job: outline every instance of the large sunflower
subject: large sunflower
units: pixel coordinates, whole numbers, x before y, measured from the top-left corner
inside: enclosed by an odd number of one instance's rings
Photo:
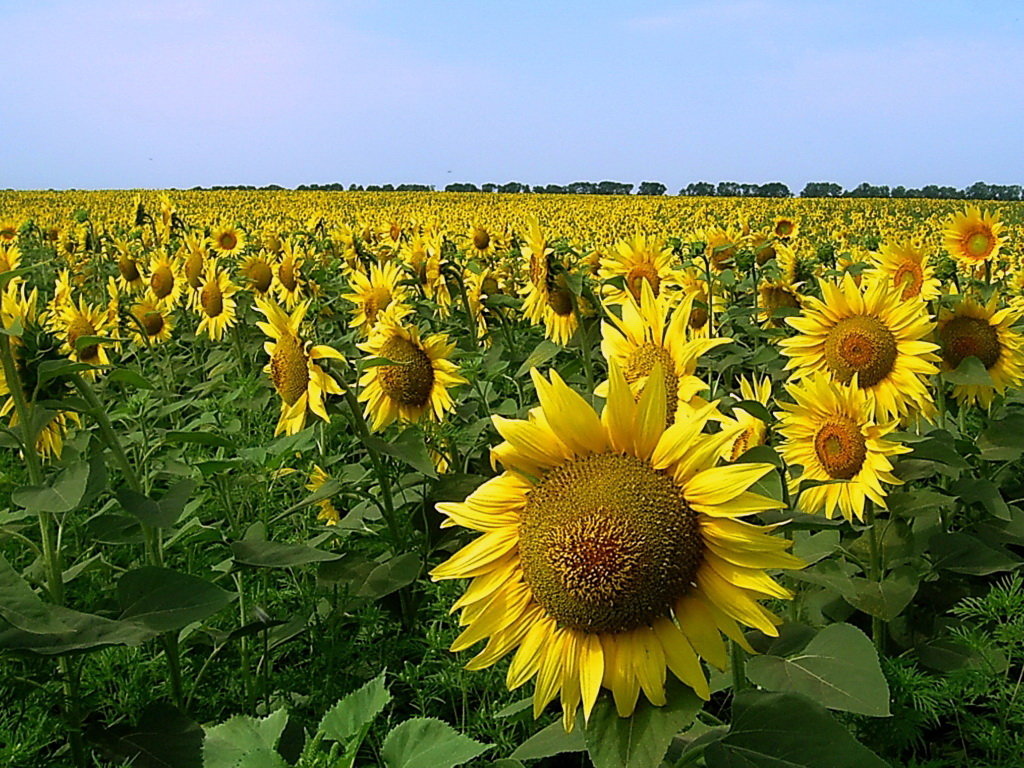
[[[891,285],[903,301],[919,298],[924,301],[929,301],[940,295],[940,282],[934,276],[934,270],[929,261],[928,254],[920,243],[908,240],[897,242],[887,243],[882,246],[877,256],[872,259],[873,265]]]
[[[368,340],[357,347],[372,356],[390,360],[390,364],[372,366],[365,371],[360,380],[359,402],[366,402],[366,415],[371,421],[371,429],[376,432],[396,420],[415,421],[425,414],[436,421],[441,421],[445,412],[453,408],[454,404],[448,390],[452,386],[468,382],[458,372],[457,366],[448,359],[454,347],[445,334],[435,334],[421,339],[417,327],[405,327],[385,314]]]
[[[540,404],[525,421],[492,417],[505,442],[492,451],[506,472],[482,485],[462,503],[438,504],[447,526],[460,525],[483,534],[430,573],[434,579],[474,579],[452,609],[461,609],[464,630],[451,647],[456,652],[487,638],[487,644],[466,666],[483,669],[515,650],[506,681],[513,690],[536,676],[533,700],[535,717],[556,696],[561,696],[564,728],[571,730],[579,704],[588,718],[602,686],[611,689],[620,717],[632,715],[641,689],[654,705],[665,705],[666,667],[705,699],[711,694],[699,658],[724,669],[728,659],[720,632],[749,648],[737,621],[775,637],[779,620],[757,602],[763,597],[791,597],[763,569],[800,567],[803,563],[785,551],[790,543],[736,518],[783,506],[747,489],[774,468],[767,464],[714,465],[722,444],[734,435],[727,431],[712,435],[701,432],[715,407],[711,404],[666,429],[664,378],[656,373],[638,403],[614,363],[608,400],[601,417],[553,372],[549,382],[533,371]]]
[[[673,266],[675,255],[671,247],[665,245],[663,241],[637,233],[632,238],[619,241],[611,253],[601,258],[598,276],[603,282],[615,278],[623,278],[624,288],[620,289],[612,285],[605,285],[605,301],[609,303],[622,303],[628,291],[638,302],[641,297],[641,283],[648,282],[656,298],[665,288],[678,284],[674,274]]]
[[[881,483],[902,484],[892,473],[891,456],[909,452],[909,448],[883,438],[897,426],[895,421],[878,425],[873,421],[871,401],[863,391],[830,380],[821,373],[786,387],[795,403],[779,403],[784,410],[777,414],[781,421],[779,432],[786,439],[780,450],[788,464],[802,466],[802,475],[791,484],[795,492],[805,480],[825,483],[804,489],[799,494],[798,508],[807,513],[823,513],[830,518],[838,511],[847,519],[863,519],[866,499],[885,508],[885,492]]]
[[[154,251],[150,259],[149,292],[161,308],[168,310],[176,306],[187,285],[181,267],[179,260],[170,258],[163,248]]]
[[[692,408],[698,394],[708,389],[708,385],[695,374],[699,357],[717,346],[730,342],[727,338],[690,338],[689,323],[692,299],[687,299],[673,308],[665,297],[655,298],[651,286],[645,283],[641,288],[640,302],[629,295],[621,305],[621,320],[609,311],[606,321],[602,321],[602,353],[610,363],[614,362],[622,372],[635,398],[639,399],[655,366],[659,364],[665,378],[667,419],[671,423]],[[596,393],[604,397],[608,384],[602,384]]]
[[[1002,394],[1009,387],[1019,386],[1024,378],[1024,337],[1012,327],[1021,317],[1021,311],[1008,308],[998,309],[998,293],[985,305],[970,297],[963,297],[952,311],[944,309],[939,316],[935,338],[939,343],[943,371],[955,370],[966,357],[975,356],[982,362],[991,377],[992,385],[955,385],[953,390],[955,398],[967,404],[978,403],[987,408],[997,393]]]
[[[780,342],[783,353],[791,358],[785,367],[800,379],[822,370],[844,384],[852,382],[869,395],[876,418],[889,419],[916,410],[928,410],[931,406],[931,397],[924,378],[937,371],[936,345],[923,340],[934,327],[921,302],[905,302],[882,280],[865,278],[859,288],[851,274],[846,274],[839,285],[820,280],[822,299],[806,297],[801,316],[785,318],[801,334]]]
[[[407,292],[400,284],[402,273],[398,264],[394,261],[389,261],[382,264],[371,264],[368,276],[357,269],[350,271],[349,276],[352,293],[342,294],[342,298],[354,304],[350,326],[359,329],[364,336],[369,336],[376,324],[380,313],[385,312],[398,321],[410,312],[411,308],[405,303],[408,297]]]
[[[275,302],[264,299],[256,299],[256,308],[267,318],[267,322],[256,323],[274,341],[265,343],[264,349],[271,357],[263,372],[269,374],[281,400],[281,413],[274,435],[284,433],[293,436],[305,427],[307,409],[325,421],[330,422],[324,403],[324,394],[342,394],[342,390],[335,380],[314,361],[322,359],[344,359],[341,353],[326,345],[311,345],[303,341],[298,331],[309,305],[308,301],[300,302],[290,316]]]
[[[224,331],[237,322],[235,294],[238,290],[224,270],[218,268],[216,262],[211,261],[207,266],[197,302],[197,310],[201,319],[196,331],[197,335],[205,332],[212,340],[220,341],[223,337]]]
[[[1002,241],[1001,235],[1003,226],[998,216],[994,213],[981,211],[977,206],[967,206],[963,211],[952,214],[947,221],[943,234],[945,246],[950,255],[968,267],[973,267],[998,256]]]

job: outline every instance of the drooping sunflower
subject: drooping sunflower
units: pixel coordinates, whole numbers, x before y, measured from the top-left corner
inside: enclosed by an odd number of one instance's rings
[[[997,292],[986,305],[970,297],[963,297],[952,310],[944,309],[940,312],[935,337],[939,344],[943,371],[955,370],[967,357],[975,356],[982,362],[991,377],[992,385],[954,385],[953,394],[961,402],[967,404],[979,403],[986,408],[990,406],[996,394],[1003,394],[1008,387],[1018,387],[1024,380],[1024,336],[1012,327],[1022,317],[1018,309],[998,308],[999,298]]]
[[[908,452],[910,448],[884,438],[898,425],[896,421],[880,424],[876,423],[872,414],[873,406],[864,391],[830,380],[826,375],[819,373],[785,387],[795,403],[781,402],[779,433],[786,439],[780,450],[788,464],[803,467],[801,476],[791,482],[792,491],[799,492],[799,508],[808,514],[823,513],[831,519],[837,511],[847,519],[863,519],[866,499],[885,509],[885,491],[881,483],[897,485],[903,482],[892,473],[891,456]],[[804,481],[824,481],[821,485],[799,489]]]
[[[274,270],[274,259],[269,252],[264,251],[257,254],[252,254],[243,261],[239,267],[239,271],[247,280],[249,288],[259,297],[267,295],[271,290],[275,279]]]
[[[137,322],[129,324],[129,331],[136,340],[146,346],[165,342],[171,338],[173,327],[173,321],[170,312],[164,311],[151,295],[147,295],[131,308],[131,313]]]
[[[561,272],[550,279],[550,285],[547,295],[547,302],[545,310],[542,315],[546,338],[550,339],[563,346],[567,345],[573,337],[579,325],[577,300],[568,284],[566,272]]]
[[[153,252],[150,259],[149,292],[158,304],[165,310],[169,310],[176,306],[187,285],[182,272],[180,262],[169,257],[164,249],[160,248]]]
[[[196,331],[197,335],[205,332],[211,340],[220,341],[226,329],[235,325],[237,321],[235,294],[239,290],[231,281],[227,273],[214,262],[210,262],[207,266],[200,290],[196,308],[201,319]]]
[[[982,210],[976,206],[966,206],[964,211],[952,214],[947,221],[943,234],[945,247],[951,256],[966,266],[973,267],[998,256],[1002,242],[1003,226],[997,214]]]
[[[917,298],[923,301],[930,301],[940,295],[940,281],[934,277],[934,269],[930,263],[927,252],[921,243],[910,240],[882,244],[877,256],[872,259],[873,266],[882,273],[904,302]]]
[[[699,358],[712,349],[730,341],[726,338],[691,338],[689,324],[693,299],[687,299],[673,308],[665,296],[656,299],[650,284],[641,285],[641,298],[639,302],[630,295],[621,305],[621,320],[610,310],[602,323],[602,353],[610,365],[613,361],[622,373],[635,398],[639,399],[645,389],[652,371],[659,365],[665,379],[667,419],[670,424],[703,402],[694,399],[709,388],[695,373]],[[608,384],[604,383],[596,389],[599,396],[606,396]]]
[[[787,598],[792,595],[764,572],[768,568],[796,568],[803,563],[785,551],[789,542],[737,518],[783,505],[747,490],[773,468],[765,463],[715,467],[721,446],[733,433],[704,434],[703,429],[714,409],[713,403],[666,428],[664,380],[657,372],[638,403],[613,362],[608,400],[601,417],[553,372],[550,381],[533,371],[540,404],[525,421],[492,417],[503,442],[491,452],[506,471],[481,486],[462,503],[437,504],[447,526],[460,525],[483,534],[431,572],[432,579],[474,579],[452,610],[461,608],[464,630],[451,647],[457,652],[486,639],[486,646],[466,665],[472,670],[487,667],[514,651],[506,682],[512,690],[537,677],[533,700],[535,717],[556,695],[561,697],[564,728],[571,730],[579,704],[588,719],[602,686],[611,690],[620,717],[633,713],[641,688],[652,705],[665,705],[666,668],[705,699],[711,694],[699,659],[723,669],[728,661],[720,632],[749,649],[737,621],[775,637],[778,620],[757,601],[764,597]]]
[[[656,298],[663,291],[677,284],[673,268],[675,257],[674,251],[661,240],[638,233],[631,238],[619,241],[611,253],[601,258],[598,276],[603,282],[619,277],[625,281],[623,290],[612,285],[604,285],[604,301],[613,304],[624,302],[626,291],[639,301],[641,296],[641,283],[648,282]]]
[[[412,310],[406,303],[408,294],[404,286],[399,285],[403,276],[399,265],[394,261],[389,261],[382,264],[371,264],[368,275],[357,269],[350,271],[349,276],[352,293],[342,294],[342,298],[356,305],[350,310],[353,316],[349,326],[360,329],[364,336],[369,336],[377,322],[380,313],[385,311],[396,320],[400,320]]]
[[[304,260],[300,246],[295,245],[290,241],[285,241],[276,273],[277,280],[273,287],[276,291],[278,298],[284,305],[288,311],[292,311],[302,299],[304,281],[301,271],[301,267]]]
[[[195,233],[186,233],[180,253],[184,277],[188,287],[188,308],[196,309],[199,298],[199,293],[202,287],[207,264],[207,245],[206,240]]]
[[[341,353],[326,345],[312,345],[302,339],[299,333],[300,326],[309,306],[309,301],[300,302],[289,316],[277,303],[267,299],[256,298],[256,307],[266,318],[268,322],[258,322],[257,326],[274,341],[265,343],[264,348],[270,359],[264,370],[270,377],[281,399],[281,413],[275,431],[275,436],[284,433],[290,435],[296,434],[305,427],[307,410],[325,421],[330,422],[324,403],[324,394],[342,394],[342,390],[336,381],[314,361],[322,359],[345,360]]]
[[[358,400],[366,403],[366,416],[371,422],[371,430],[378,431],[397,419],[404,421],[415,421],[425,415],[435,421],[441,421],[445,412],[453,409],[454,404],[448,389],[453,386],[467,382],[458,372],[457,366],[448,359],[454,347],[445,334],[434,334],[421,339],[418,328],[404,326],[385,314],[367,341],[356,346],[373,357],[385,358],[392,363],[369,367],[361,376]]]
[[[723,416],[721,420],[722,428],[734,427],[739,430],[735,438],[725,446],[721,457],[727,461],[735,461],[753,447],[764,444],[769,426],[763,420],[739,407],[733,409],[731,417]],[[772,383],[769,375],[759,379],[741,376],[739,382],[741,400],[755,402],[768,407],[772,397]]]
[[[209,240],[210,245],[220,256],[230,256],[242,252],[246,245],[246,238],[244,232],[234,225],[228,224],[223,224],[212,229]]]
[[[839,382],[852,383],[868,394],[877,420],[887,420],[914,410],[927,412],[931,407],[931,396],[924,377],[937,372],[937,345],[924,340],[934,327],[922,302],[904,302],[886,281],[865,277],[860,288],[848,273],[838,285],[820,280],[822,299],[806,296],[801,316],[785,319],[800,334],[780,342],[784,354],[790,357],[785,369],[794,371],[794,377],[801,378],[823,371]]]
[[[692,307],[689,313],[689,326],[691,335],[704,338],[709,338],[713,332],[717,334],[717,328],[712,329],[711,324],[712,313],[708,311],[712,309],[716,320],[721,317],[726,307],[724,298],[717,293],[709,298],[708,285],[702,270],[693,266],[680,269],[679,276],[683,297],[692,302]]]

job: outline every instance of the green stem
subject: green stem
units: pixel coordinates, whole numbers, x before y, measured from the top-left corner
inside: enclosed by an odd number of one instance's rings
[[[869,570],[869,578],[880,584],[884,576],[884,570],[883,553],[879,543],[876,519],[874,509],[874,503],[870,500],[865,501],[865,514],[868,527],[870,557]],[[877,652],[880,658],[884,651],[885,641],[885,630],[884,621],[881,617],[872,615],[872,636]]]
[[[739,644],[734,641],[730,641],[730,650],[732,682],[733,691],[734,695],[744,690],[747,686],[747,681],[745,675],[745,651]]]

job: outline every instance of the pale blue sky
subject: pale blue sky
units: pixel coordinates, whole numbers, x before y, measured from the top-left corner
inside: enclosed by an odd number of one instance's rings
[[[575,180],[664,181],[673,192],[690,181],[786,182],[797,191],[809,180],[916,186],[925,184],[1024,183],[1024,3],[764,0],[602,2],[335,1],[143,0],[0,0],[0,188],[114,188],[241,184],[490,182],[567,183]]]

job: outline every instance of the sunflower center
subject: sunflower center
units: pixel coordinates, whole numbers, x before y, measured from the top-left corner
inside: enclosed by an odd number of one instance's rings
[[[384,392],[393,400],[402,405],[414,407],[424,407],[429,401],[434,383],[434,372],[432,362],[424,350],[409,340],[396,335],[380,348],[379,356],[392,361],[397,364],[380,366],[378,370],[379,381]]]
[[[384,310],[390,305],[392,297],[390,291],[385,287],[379,286],[374,288],[370,294],[366,297],[364,304],[364,314],[366,315],[368,323],[372,326],[376,321],[378,313]]]
[[[221,233],[218,237],[218,244],[219,248],[225,251],[229,251],[235,248],[238,242],[236,234],[230,231]]]
[[[299,340],[292,336],[284,336],[278,340],[270,361],[270,371],[272,380],[283,401],[288,405],[292,405],[306,392],[309,379],[308,360]]]
[[[489,296],[498,294],[501,291],[497,280],[491,276],[486,276],[481,283],[481,293]]]
[[[265,293],[270,287],[273,278],[273,274],[269,265],[263,260],[253,262],[248,271],[249,277],[254,288],[261,293]]]
[[[814,438],[815,454],[831,478],[849,480],[859,472],[867,456],[867,448],[865,439],[856,423],[847,418],[837,417],[821,426]]]
[[[953,318],[946,323],[939,332],[940,352],[943,359],[951,368],[957,368],[964,359],[971,356],[978,357],[988,370],[999,360],[1002,350],[997,330],[986,321],[971,317],[959,316]]]
[[[883,380],[892,372],[898,351],[895,336],[878,318],[868,315],[856,315],[839,321],[829,331],[825,341],[825,359],[836,378],[845,383],[850,381],[856,373],[858,380],[858,386],[862,388],[874,386]]]
[[[280,265],[278,276],[282,285],[290,292],[296,290],[296,279],[294,263],[290,260],[286,260]]]
[[[792,234],[794,227],[793,221],[785,220],[780,220],[775,227],[775,233],[781,237],[787,237]]]
[[[141,325],[149,337],[153,337],[158,335],[164,329],[165,322],[161,312],[153,310],[149,310],[137,316]]]
[[[644,262],[637,265],[632,268],[627,275],[626,280],[626,287],[638,302],[641,298],[642,282],[646,280],[650,285],[654,296],[658,296],[659,292],[661,279],[654,264]]]
[[[787,308],[800,309],[799,299],[792,293],[781,286],[773,285],[765,285],[760,291],[763,307],[769,318],[770,324],[777,328],[782,326],[781,318],[771,316],[775,310]]]
[[[776,258],[777,254],[776,250],[773,245],[766,243],[755,246],[755,253],[756,263],[760,266],[762,266],[772,259]]]
[[[923,285],[924,274],[920,264],[909,261],[904,261],[898,266],[893,275],[893,285],[898,289],[902,288],[901,299],[906,300],[920,295]]]
[[[520,529],[520,548],[524,577],[538,603],[561,624],[586,632],[623,632],[668,614],[674,602],[690,589],[704,552],[696,514],[687,506],[680,487],[644,460],[626,454],[604,453],[569,460],[547,473],[529,494]]]
[[[480,228],[474,228],[472,240],[475,248],[481,251],[487,250],[490,244],[490,236],[486,229]]]
[[[165,265],[161,265],[154,270],[150,280],[150,285],[154,294],[158,299],[162,299],[168,296],[173,291],[174,285],[174,277],[170,268]]]
[[[652,342],[646,342],[633,348],[626,360],[623,373],[634,394],[635,398],[639,399],[642,390],[637,391],[634,385],[640,380],[650,375],[656,363],[660,363],[665,378],[666,398],[666,421],[669,425],[674,423],[678,402],[679,379],[675,371],[675,364],[669,352],[662,347]]]
[[[188,284],[194,290],[199,288],[202,284],[202,277],[205,264],[203,254],[198,252],[193,252],[186,261],[185,268],[185,272]]]
[[[200,297],[200,303],[205,313],[210,317],[215,317],[221,314],[224,308],[223,294],[220,288],[218,279],[214,278],[209,280],[203,288]]]
[[[68,343],[72,350],[75,350],[77,342],[80,338],[97,335],[96,330],[92,323],[83,316],[78,316],[69,324],[67,333],[68,337]],[[77,350],[78,359],[84,362],[90,362],[98,358],[99,344],[89,344]]]
[[[994,244],[991,234],[985,231],[975,231],[968,235],[964,240],[964,245],[966,250],[971,257],[977,259],[983,259],[988,256],[992,249]]]
[[[572,294],[568,289],[562,288],[556,288],[549,293],[548,300],[548,304],[556,314],[562,317],[571,315],[573,310]]]
[[[0,240],[9,242],[14,240],[17,234],[16,229],[12,227],[4,227],[0,229]]]
[[[123,258],[118,261],[118,268],[122,277],[126,282],[131,283],[139,279],[140,275],[137,264],[133,259],[127,258]]]

